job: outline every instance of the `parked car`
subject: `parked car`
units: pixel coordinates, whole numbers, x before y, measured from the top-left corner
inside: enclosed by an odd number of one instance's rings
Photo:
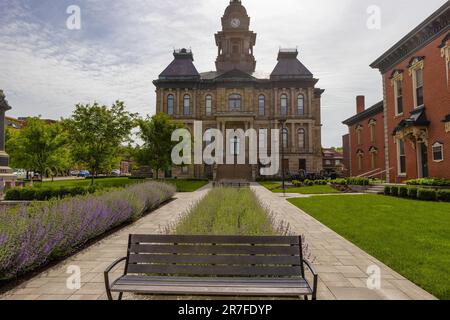
[[[121,175],[121,171],[118,169],[114,170],[111,172],[112,177],[113,176],[120,176]]]
[[[70,175],[76,177],[80,174],[80,171],[78,170],[72,170],[71,172],[70,170]]]
[[[78,175],[78,177],[87,177],[91,176],[90,172],[86,170],[81,170]]]
[[[18,179],[26,179],[27,175],[26,170],[22,169],[16,169],[16,171],[15,169],[13,173],[17,178]]]

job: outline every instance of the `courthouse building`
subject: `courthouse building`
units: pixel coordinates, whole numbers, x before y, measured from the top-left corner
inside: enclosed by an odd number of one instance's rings
[[[318,81],[308,69],[298,60],[298,49],[281,49],[278,54],[278,62],[270,75],[266,77],[260,76],[256,71],[256,61],[254,52],[257,36],[250,28],[250,18],[240,0],[232,0],[226,9],[222,21],[222,30],[214,36],[217,48],[216,71],[199,73],[194,64],[193,51],[185,49],[175,50],[173,62],[159,75],[159,79],[154,81],[157,97],[157,112],[166,114],[183,123],[193,133],[193,121],[202,121],[204,133],[213,128],[221,130],[224,134],[226,129],[255,129],[258,133],[258,144],[269,143],[272,129],[280,129],[284,153],[283,163],[286,173],[298,173],[301,169],[315,174],[322,170],[321,127],[321,95],[325,91],[315,87]],[[180,168],[176,167],[172,169],[171,175],[179,177],[205,177],[218,180],[229,179],[255,180],[259,175],[260,165],[225,165],[192,165]],[[234,145],[233,150],[244,141],[233,140],[230,144]]]

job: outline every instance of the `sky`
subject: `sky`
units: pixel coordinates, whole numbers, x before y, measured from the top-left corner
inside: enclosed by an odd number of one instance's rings
[[[0,85],[13,109],[7,114],[11,116],[40,116],[55,119],[69,117],[77,103],[99,103],[110,105],[116,100],[123,100],[130,111],[139,113],[142,117],[155,113],[155,89],[152,83],[173,59],[173,49],[186,47],[193,50],[196,68],[201,72],[214,70],[217,51],[213,35],[221,29],[221,18],[230,0],[1,0],[0,5]],[[355,96],[365,94],[367,108],[382,100],[381,74],[368,66],[372,62],[447,1],[441,0],[276,0],[242,0],[251,18],[251,30],[257,33],[255,52],[258,72],[270,73],[275,66],[279,48],[299,48],[299,58],[319,81],[317,86],[326,90],[322,99],[322,142],[324,147],[340,146],[347,129],[341,122],[355,113]],[[73,30],[66,26],[71,14],[66,11],[73,4],[80,8],[80,29]],[[367,22],[373,21],[372,5],[380,9],[379,24],[369,29]]]

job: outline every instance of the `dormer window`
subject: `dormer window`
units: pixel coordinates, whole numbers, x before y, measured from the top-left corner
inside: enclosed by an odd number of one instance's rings
[[[414,105],[416,109],[424,105],[424,92],[423,87],[424,83],[423,79],[424,59],[423,57],[417,57],[412,59],[409,67],[409,73],[412,77],[413,87],[414,101]]]

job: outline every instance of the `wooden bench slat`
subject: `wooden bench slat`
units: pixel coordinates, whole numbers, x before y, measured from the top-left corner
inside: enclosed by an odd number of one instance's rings
[[[276,244],[285,245],[299,245],[299,237],[293,236],[281,237],[283,236],[206,236],[190,236],[168,235],[131,235],[131,241],[133,244],[146,243],[167,243],[190,244],[209,244],[213,243],[218,244],[265,244],[278,245]]]
[[[232,255],[177,255],[169,254],[171,255],[151,254],[130,254],[129,263],[174,263],[197,264],[213,264],[236,265],[297,265],[297,266],[301,265],[300,256],[270,256]]]
[[[299,255],[299,246],[261,246],[239,245],[164,245],[142,244],[132,244],[130,247],[130,253],[147,253],[170,254],[170,253],[177,254],[238,254],[249,255],[253,254],[274,255]]]
[[[297,276],[301,274],[301,267],[250,267],[238,266],[240,267],[232,266],[190,266],[168,265],[128,264],[128,273],[149,274],[163,274],[186,275],[212,275],[219,276],[223,275],[236,276]]]

